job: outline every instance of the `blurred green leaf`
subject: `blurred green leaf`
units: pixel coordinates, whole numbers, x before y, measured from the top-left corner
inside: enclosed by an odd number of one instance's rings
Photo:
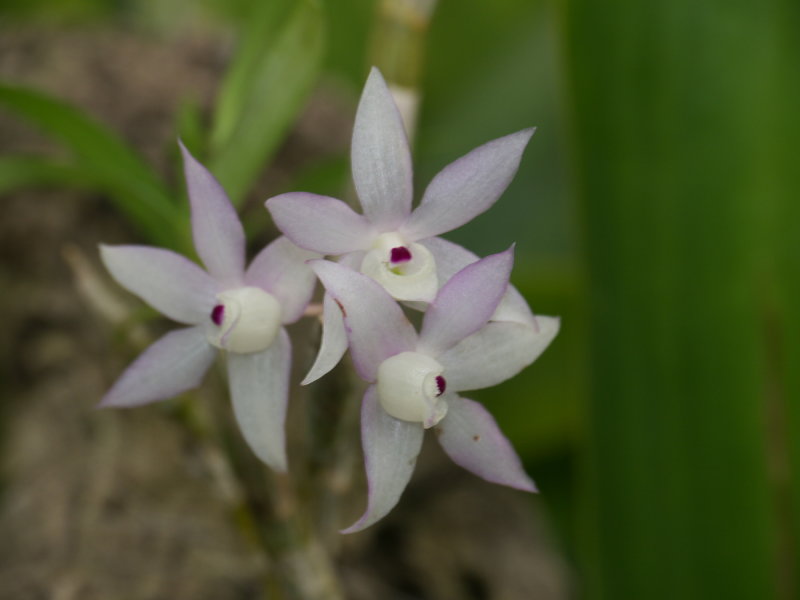
[[[796,67],[800,58],[800,4],[787,2],[780,3],[780,16],[764,46],[771,68],[764,71],[769,75],[755,86],[765,95],[760,109],[750,114],[758,115],[761,137],[754,153],[760,173],[758,192],[760,202],[774,203],[776,208],[767,234],[775,247],[777,255],[775,279],[777,286],[774,302],[765,316],[766,339],[768,350],[768,371],[772,378],[767,389],[771,452],[775,464],[782,465],[776,478],[776,505],[783,525],[780,529],[778,572],[784,577],[781,583],[786,598],[800,594],[800,241],[797,234],[800,212],[798,198],[800,187],[800,75]],[[782,461],[785,450],[790,460]]]
[[[86,171],[73,166],[59,163],[40,157],[18,156],[2,156],[0,160],[0,194],[12,192],[20,188],[36,186],[47,186],[86,187],[92,185],[91,176]]]
[[[770,462],[787,460],[766,442],[765,394],[774,383],[765,368],[764,338],[765,259],[773,240],[761,225],[772,211],[760,170],[759,147],[773,145],[762,129],[764,112],[783,110],[780,120],[796,119],[796,104],[774,104],[768,92],[781,71],[764,51],[780,18],[769,3],[679,0],[640,3],[569,0],[565,19],[568,73],[574,106],[579,193],[584,211],[584,244],[589,275],[591,378],[587,462],[581,487],[586,519],[581,528],[585,544],[584,571],[588,574],[587,597],[626,600],[768,599],[777,597],[779,574],[775,567],[777,530]],[[797,69],[795,56],[785,71]],[[770,185],[788,185],[774,178]]]
[[[35,90],[0,84],[0,105],[32,123],[46,134],[60,142],[75,155],[74,172],[107,193],[112,201],[152,242],[171,247],[180,246],[185,239],[185,213],[176,207],[158,176],[140,159],[138,155],[112,132],[66,103]],[[58,169],[30,162],[26,171],[31,177],[37,168],[42,176],[55,177]]]
[[[535,314],[560,316],[562,327],[553,342],[536,362],[511,379],[495,387],[470,392],[469,396],[486,404],[522,458],[529,463],[572,450],[582,437],[580,414],[581,400],[585,395],[586,365],[583,332],[585,325],[584,311],[578,300],[581,296],[577,289],[580,284],[579,272],[575,265],[564,261],[548,263],[541,260],[528,260],[517,264],[511,281],[527,299]]]
[[[180,104],[176,116],[176,122],[177,136],[190,151],[195,156],[201,156],[205,154],[206,134],[204,128],[202,109],[199,102],[192,98],[185,98]],[[176,145],[175,149],[176,157],[178,154],[178,149]]]
[[[325,55],[325,68],[327,73],[333,73],[349,82],[356,91],[363,85],[369,63],[366,59],[367,41],[371,33],[370,27],[373,23],[377,0],[352,0],[345,2],[338,0],[324,0],[323,5],[325,10],[329,33]]]
[[[282,18],[286,2],[257,3],[252,25],[248,30],[239,53],[234,61],[219,100],[210,155],[210,168],[220,181],[235,205],[240,204],[265,164],[281,142],[304,103],[315,82],[321,65],[324,45],[324,20],[318,0],[299,0],[289,3],[291,10]]]
[[[246,18],[241,19],[242,34],[240,45],[232,62],[226,72],[216,102],[213,130],[211,136],[211,145],[216,148],[226,144],[233,133],[248,101],[254,79],[271,48],[275,43],[279,27],[287,18],[291,5],[291,0],[276,0],[268,2],[249,2],[249,10]]]

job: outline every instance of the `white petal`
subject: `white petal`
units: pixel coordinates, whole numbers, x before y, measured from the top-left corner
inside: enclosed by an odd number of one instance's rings
[[[361,425],[362,441],[368,484],[368,506],[363,516],[354,524],[340,533],[352,533],[362,530],[378,521],[394,508],[412,475],[422,443],[424,430],[421,424],[402,421],[389,416],[379,404],[375,386],[370,386],[364,396],[361,415]]]
[[[127,245],[123,246],[100,245],[101,258],[114,279],[121,285],[138,296],[157,310],[175,321],[190,324],[198,324],[208,320],[215,301],[218,285],[210,276],[197,265],[184,257],[171,251],[152,247]]]
[[[217,351],[207,343],[203,326],[170,331],[150,346],[126,369],[100,403],[100,407],[132,407],[170,398],[200,385],[204,375],[213,361]]]
[[[492,386],[511,378],[536,360],[552,341],[559,329],[559,318],[544,316],[536,316],[536,326],[515,322],[491,322],[478,331],[463,340],[436,358],[443,366],[448,389],[455,391],[480,389]]]
[[[444,168],[431,182],[425,192],[421,202],[400,231],[411,240],[420,240],[452,230],[468,222],[491,207],[509,185],[517,171],[523,151],[535,129],[527,129],[484,144]]]
[[[362,274],[341,265],[329,261],[317,260],[309,263],[315,271],[329,294],[339,303],[343,313],[353,361],[359,376],[374,383],[379,365],[387,358],[415,348],[417,337],[416,332],[398,305],[377,282]]]
[[[459,245],[439,237],[434,237],[423,241],[422,245],[426,246],[433,255],[436,262],[437,275],[439,282],[439,287],[443,286],[454,274],[469,264],[479,260],[478,256]],[[514,286],[509,285],[506,293],[491,318],[494,321],[515,321],[534,325],[534,316],[524,298]]]
[[[346,352],[348,345],[347,335],[341,310],[331,295],[326,293],[323,300],[323,323],[321,344],[314,363],[300,385],[307,385],[317,380],[332,370],[339,362]]]
[[[520,460],[507,438],[500,431],[493,417],[478,403],[465,398],[454,397],[448,400],[449,407],[448,414],[438,426],[439,432],[438,438],[442,447],[455,463],[488,481],[530,492],[537,491],[534,483],[524,471]]]
[[[300,385],[306,385],[312,383],[332,370],[339,362],[347,351],[348,341],[341,309],[330,294],[324,293],[323,305],[322,337],[319,351],[314,363]],[[343,256],[338,260],[339,264],[354,269],[363,259],[363,252],[355,252]]]
[[[228,353],[229,387],[236,419],[245,439],[256,455],[274,470],[284,472],[287,468],[284,427],[288,400],[289,379],[291,362],[291,344],[285,329],[281,329],[274,343],[263,352],[252,354]]]
[[[467,266],[453,276],[441,289],[425,314],[420,335],[420,347],[434,357],[451,347],[486,324],[496,309],[508,286],[508,280],[513,262],[513,248],[504,252],[489,256]]]
[[[187,188],[191,206],[191,216],[193,239],[196,250],[211,275],[226,287],[241,285],[245,263],[245,237],[243,228],[236,212],[220,184],[206,168],[196,161],[181,142]]]
[[[351,150],[352,171],[356,190],[365,214],[373,224],[384,230],[396,227],[409,215],[413,192],[411,158],[402,119],[385,82],[379,71],[374,66],[370,73],[360,100],[355,120]]]
[[[245,284],[262,288],[274,296],[281,304],[283,324],[293,323],[301,317],[312,296],[317,278],[306,262],[311,259],[320,258],[320,254],[299,248],[283,236],[276,239],[262,250],[252,261],[245,274]]]
[[[337,255],[363,249],[368,246],[373,236],[372,227],[365,217],[356,213],[344,202],[330,197],[301,192],[281,194],[266,201],[266,206],[280,231],[287,237],[300,247],[323,254]]]
[[[511,321],[535,326],[535,318],[527,302],[520,292],[514,286],[510,285],[490,320],[495,321]]]

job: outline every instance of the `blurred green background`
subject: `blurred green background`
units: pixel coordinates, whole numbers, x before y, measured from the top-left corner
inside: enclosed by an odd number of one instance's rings
[[[240,48],[223,84],[211,123],[192,102],[191,89],[175,128],[222,180],[236,202],[245,201],[265,163],[274,156],[315,85],[333,82],[355,101],[370,63],[418,83],[423,94],[414,151],[418,191],[444,166],[480,143],[532,125],[538,127],[514,182],[494,209],[448,237],[483,255],[518,242],[514,281],[537,313],[562,315],[562,332],[541,359],[517,378],[473,396],[487,404],[537,480],[563,549],[575,569],[577,597],[612,600],[800,598],[800,242],[795,230],[800,220],[800,4],[793,0],[733,1],[441,0],[432,16],[422,59],[407,73],[375,48],[376,1],[283,2],[155,0],[5,0],[0,9],[0,27],[120,27],[167,39],[189,31],[222,30]],[[0,192],[43,183],[104,190],[150,242],[186,248],[182,202],[123,141],[46,96],[2,85],[0,107],[38,125],[67,148],[67,159],[0,156]],[[282,186],[341,196],[347,184],[348,160],[343,152],[297,170]],[[425,27],[400,42],[400,64],[418,49]]]

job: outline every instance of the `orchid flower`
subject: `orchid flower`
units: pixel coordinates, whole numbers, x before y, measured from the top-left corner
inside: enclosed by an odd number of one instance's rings
[[[375,280],[335,262],[316,260],[309,262],[336,304],[341,308],[355,366],[360,377],[371,384],[364,394],[361,418],[361,433],[369,488],[367,509],[363,516],[343,533],[359,531],[378,521],[396,505],[413,472],[425,429],[434,427],[444,450],[456,463],[487,480],[527,491],[537,490],[522,468],[521,462],[489,413],[478,403],[458,395],[458,391],[488,387],[510,378],[538,357],[558,332],[558,318],[535,317],[534,327],[517,322],[487,323],[506,293],[513,260],[511,249],[465,266],[442,286],[426,311],[419,335],[394,300]]]
[[[131,407],[169,398],[200,385],[218,350],[225,350],[231,397],[236,419],[248,444],[259,458],[276,470],[286,471],[284,424],[287,404],[291,353],[291,343],[283,325],[299,320],[313,293],[316,278],[305,262],[319,255],[297,247],[284,237],[278,238],[259,253],[245,270],[245,238],[242,224],[219,182],[181,146],[191,207],[191,222],[195,249],[208,270],[169,250],[142,246],[101,246],[101,257],[114,279],[163,314],[190,327],[171,331],[147,348],[125,371],[101,401],[103,407]]]
[[[523,151],[535,129],[526,129],[484,144],[444,168],[429,184],[418,207],[411,211],[413,189],[411,154],[400,114],[381,73],[373,67],[366,83],[356,114],[351,150],[353,180],[364,214],[357,214],[343,202],[334,198],[301,192],[283,194],[268,200],[266,205],[279,229],[298,246],[326,255],[341,257],[342,263],[373,278],[396,300],[430,303],[438,291],[437,267],[438,259],[431,246],[439,235],[463,225],[492,206],[508,186],[517,171]],[[325,374],[337,364],[347,348],[347,339],[338,309],[327,295],[323,307],[323,337],[317,360],[303,383],[310,383]]]

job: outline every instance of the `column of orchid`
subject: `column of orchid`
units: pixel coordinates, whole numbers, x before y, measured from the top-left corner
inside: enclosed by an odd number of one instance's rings
[[[363,216],[337,199],[304,193],[283,194],[267,201],[267,207],[283,236],[271,243],[245,268],[243,229],[235,211],[215,178],[183,149],[195,247],[207,270],[168,250],[135,246],[102,246],[102,258],[115,280],[164,314],[189,326],[169,333],[149,347],[123,374],[101,402],[105,406],[134,406],[168,398],[199,385],[219,349],[225,354],[234,413],[243,436],[256,455],[275,471],[287,470],[284,425],[290,386],[291,343],[284,326],[300,319],[311,299],[317,278],[324,287],[322,340],[316,361],[302,383],[312,383],[330,371],[349,348],[358,375],[369,383],[361,407],[361,432],[369,489],[366,513],[344,532],[358,531],[378,521],[396,505],[412,473],[425,429],[435,428],[441,445],[457,464],[490,481],[529,491],[536,489],[492,417],[479,404],[460,395],[461,391],[487,387],[508,379],[535,360],[558,332],[558,319],[533,315],[519,292],[509,285],[514,249],[480,259],[464,248],[435,236],[461,226],[492,206],[513,179],[532,128],[486,143],[446,167],[429,184],[418,207],[412,211],[412,165],[407,139],[399,113],[379,71],[372,69],[357,110],[351,153],[353,177]],[[408,310],[424,311],[419,333],[405,315]]]

